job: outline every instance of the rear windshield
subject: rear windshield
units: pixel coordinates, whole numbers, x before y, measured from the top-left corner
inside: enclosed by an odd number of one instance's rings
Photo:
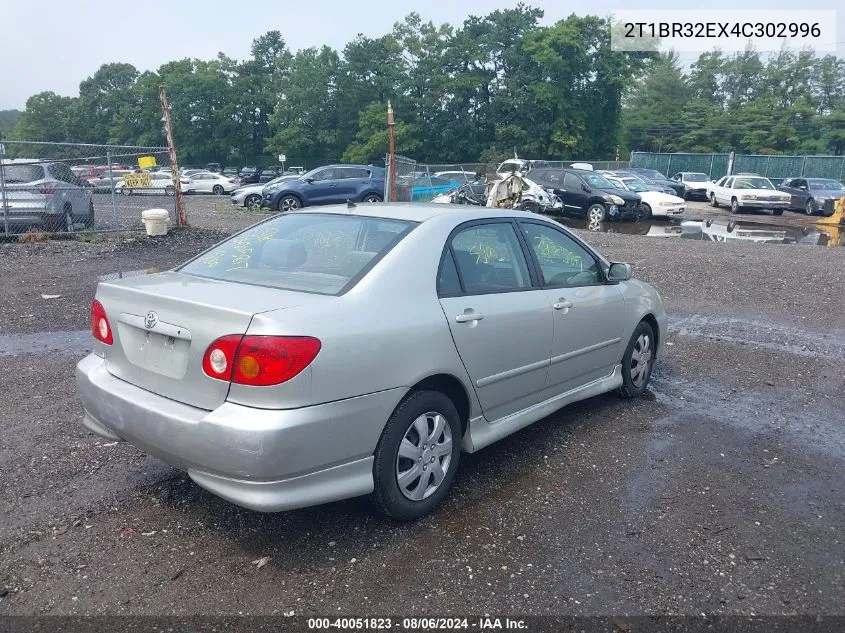
[[[808,184],[811,189],[830,190],[845,190],[845,187],[838,181],[830,179],[808,179]]]
[[[25,164],[13,165],[6,165],[2,166],[4,178],[6,183],[28,183],[44,179],[45,176],[43,167],[39,165]]]
[[[685,180],[691,182],[706,182],[708,179],[707,175],[702,173],[689,173],[685,175]]]
[[[353,286],[370,267],[394,247],[417,223],[406,221],[370,217],[307,213],[284,215],[255,226],[231,238],[181,267],[180,272],[213,279],[251,284],[283,289],[333,295],[340,294]]]

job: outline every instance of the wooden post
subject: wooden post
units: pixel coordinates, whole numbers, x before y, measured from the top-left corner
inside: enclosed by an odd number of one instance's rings
[[[164,86],[160,84],[159,92],[163,113],[162,120],[164,124],[167,142],[170,166],[175,188],[175,199],[177,215],[178,227],[187,227],[188,223],[185,214],[183,194],[181,188],[181,181],[177,162],[171,122],[170,111]]]
[[[396,202],[397,192],[396,194],[395,149],[394,124],[394,114],[390,100],[388,100],[387,119],[389,138],[389,167],[390,189],[390,202]]]

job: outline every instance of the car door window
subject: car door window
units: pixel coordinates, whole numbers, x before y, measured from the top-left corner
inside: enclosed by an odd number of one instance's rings
[[[581,184],[579,178],[572,173],[566,172],[564,179],[564,187],[572,189],[579,188]]]
[[[515,230],[510,222],[497,222],[473,225],[458,232],[452,239],[450,243],[464,294],[480,294],[513,291],[531,287],[531,281],[528,267]]]
[[[523,221],[520,225],[539,266],[544,286],[566,288],[602,284],[602,279],[597,261],[586,249],[565,233],[552,227]]]
[[[732,186],[733,182],[733,178],[728,178],[725,182],[723,186],[724,186],[724,188],[730,189]]]
[[[456,266],[450,249],[445,249],[443,255],[438,277],[437,286],[438,296],[442,297],[451,296],[456,296],[462,294],[462,290]]]
[[[317,172],[311,177],[314,182],[331,180],[336,178],[335,173],[336,170],[332,168],[328,168]]]
[[[727,177],[722,177],[717,181],[716,186],[724,186],[725,183],[727,179]]]

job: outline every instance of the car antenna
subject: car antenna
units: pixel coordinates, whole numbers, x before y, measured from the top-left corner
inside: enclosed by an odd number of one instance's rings
[[[347,208],[353,209],[351,208],[356,208],[357,206],[351,199],[347,199]]]

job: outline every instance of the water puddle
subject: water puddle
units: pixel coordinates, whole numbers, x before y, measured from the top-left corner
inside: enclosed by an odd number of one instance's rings
[[[559,216],[554,218],[567,227],[594,232],[615,233],[667,238],[681,238],[714,242],[734,242],[788,244],[806,244],[822,246],[841,246],[845,244],[845,232],[834,226],[827,227],[823,225],[816,227],[792,226],[723,218],[687,220],[656,220],[629,222],[592,222],[586,219]]]
[[[159,268],[137,269],[139,270],[124,271],[106,274],[98,277],[98,281],[106,281],[136,277],[165,271],[170,269],[166,268],[157,267]]]
[[[80,331],[46,332],[28,334],[0,335],[0,356],[14,356],[26,354],[60,354],[70,356],[81,356],[90,352],[92,348],[92,333],[88,330]]]

